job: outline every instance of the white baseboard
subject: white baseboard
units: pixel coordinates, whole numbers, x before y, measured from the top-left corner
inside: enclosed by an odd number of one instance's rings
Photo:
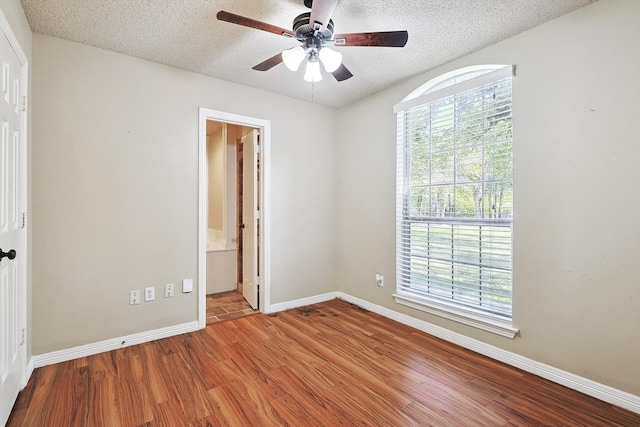
[[[113,350],[172,336],[195,331],[200,329],[198,320],[186,323],[130,335],[75,347],[52,352],[33,356],[29,363],[32,372],[35,367],[36,368],[71,360]]]
[[[349,295],[337,291],[337,297],[365,309],[460,346],[528,372],[609,403],[640,414],[640,397],[554,367],[499,348],[432,324]]]
[[[274,313],[308,305],[310,305],[328,301],[334,299],[339,298],[342,293],[336,292],[327,293],[305,298],[289,301],[281,303],[272,304],[270,305],[268,313]]]

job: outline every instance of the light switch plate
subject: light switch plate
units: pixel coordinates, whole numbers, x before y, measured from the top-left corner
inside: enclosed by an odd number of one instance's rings
[[[185,293],[189,293],[193,291],[193,279],[184,279],[183,282],[183,287],[182,292]]]

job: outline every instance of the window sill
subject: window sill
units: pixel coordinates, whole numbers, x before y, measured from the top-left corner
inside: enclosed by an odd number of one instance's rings
[[[442,303],[428,300],[422,300],[412,297],[397,294],[393,294],[394,300],[399,304],[403,305],[454,321],[483,330],[512,339],[520,331],[514,328],[510,322],[493,319],[468,311],[452,307]]]

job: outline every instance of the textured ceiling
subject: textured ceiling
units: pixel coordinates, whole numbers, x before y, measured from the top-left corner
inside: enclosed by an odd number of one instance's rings
[[[121,53],[236,83],[332,107],[341,107],[407,78],[504,39],[595,1],[587,0],[340,0],[333,15],[336,33],[400,30],[408,30],[409,40],[405,48],[359,47],[337,47],[343,54],[343,62],[355,76],[340,83],[325,73],[323,81],[311,85],[303,80],[304,66],[294,73],[281,64],[266,72],[255,71],[250,68],[283,50],[296,45],[296,40],[216,20],[216,12],[223,10],[289,29],[295,16],[308,11],[300,0],[20,0],[33,32],[61,38]]]

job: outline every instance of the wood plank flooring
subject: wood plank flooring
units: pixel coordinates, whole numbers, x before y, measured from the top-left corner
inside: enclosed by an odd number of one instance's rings
[[[352,426],[640,426],[640,416],[466,350],[339,300],[282,312],[272,316],[259,314],[209,325],[203,330],[36,369],[27,387],[20,394],[8,423],[8,427],[90,426]]]

